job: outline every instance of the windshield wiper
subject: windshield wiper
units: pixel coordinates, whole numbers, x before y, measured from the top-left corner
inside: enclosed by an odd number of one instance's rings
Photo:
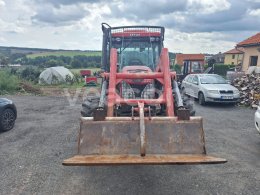
[[[127,45],[121,50],[119,54],[120,54],[129,46],[133,43],[132,40],[133,39],[131,39],[128,45]]]

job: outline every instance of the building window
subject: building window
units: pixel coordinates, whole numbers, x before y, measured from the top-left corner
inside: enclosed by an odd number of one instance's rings
[[[258,56],[250,56],[250,66],[257,66]]]
[[[233,53],[232,58],[233,59],[235,59],[235,55]]]
[[[234,65],[234,62],[230,63],[233,65]]]

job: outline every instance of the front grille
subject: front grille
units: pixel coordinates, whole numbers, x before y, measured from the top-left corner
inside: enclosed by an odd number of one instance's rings
[[[220,90],[220,94],[233,94],[233,91],[231,90]]]

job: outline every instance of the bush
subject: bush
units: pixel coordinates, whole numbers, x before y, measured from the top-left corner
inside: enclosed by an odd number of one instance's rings
[[[72,78],[70,75],[66,75],[65,79],[66,83],[70,84],[71,86],[74,82],[73,76]]]
[[[74,81],[78,84],[82,82],[82,77],[80,73],[74,73]]]
[[[9,72],[5,71],[0,71],[0,93],[1,95],[6,94],[12,92],[16,92],[14,91],[18,90],[19,86],[19,82],[17,77],[13,75],[12,76]]]
[[[21,70],[17,73],[20,78],[24,80],[30,81],[36,83],[38,83],[39,76],[41,72],[42,71],[38,68],[34,68],[36,67],[28,66],[30,67],[26,67],[26,68]]]

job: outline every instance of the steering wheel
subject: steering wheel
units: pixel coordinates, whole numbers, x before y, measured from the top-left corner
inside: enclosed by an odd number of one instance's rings
[[[129,60],[128,64],[131,65],[143,65],[143,62],[139,59],[132,59],[130,60]]]

